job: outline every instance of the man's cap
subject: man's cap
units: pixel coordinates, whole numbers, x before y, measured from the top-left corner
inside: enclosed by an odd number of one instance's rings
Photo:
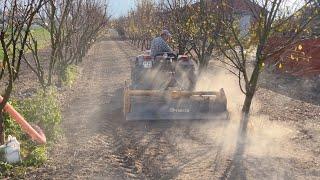
[[[162,29],[161,35],[163,35],[172,36],[170,32],[168,30],[164,29],[163,31]]]

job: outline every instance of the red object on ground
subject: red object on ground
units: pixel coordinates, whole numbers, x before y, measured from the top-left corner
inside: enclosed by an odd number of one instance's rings
[[[38,132],[25,120],[23,116],[18,113],[11,105],[7,103],[5,106],[4,110],[8,113],[9,113],[12,118],[22,127],[23,131],[27,133],[31,138],[40,144],[45,144],[46,142],[46,138],[44,133],[42,132]],[[0,96],[0,102],[2,102],[3,98],[4,97]]]
[[[308,77],[318,75],[320,75],[320,38],[316,39],[309,39],[301,40],[287,47],[278,53],[275,54],[271,57],[266,60],[266,64],[272,65],[276,65],[278,70],[285,73],[290,74],[294,76],[301,76]],[[286,39],[277,37],[278,38],[271,38],[266,48],[266,51],[274,50],[284,45],[287,41]]]

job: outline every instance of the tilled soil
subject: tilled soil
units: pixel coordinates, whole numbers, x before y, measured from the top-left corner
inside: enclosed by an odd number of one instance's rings
[[[261,89],[257,92],[264,97],[258,101],[259,107],[249,128],[249,143],[242,157],[241,167],[231,167],[233,159],[234,147],[239,119],[236,112],[231,112],[231,118],[230,122],[196,121],[127,122],[122,118],[122,90],[126,81],[130,78],[129,58],[140,53],[125,42],[119,41],[103,41],[96,44],[91,50],[85,61],[81,66],[80,76],[74,86],[69,98],[71,103],[64,109],[62,126],[64,136],[51,150],[48,163],[25,176],[30,179],[246,179],[320,179],[319,152],[319,117],[320,107],[312,104],[306,105],[302,102],[294,100],[265,89]],[[275,102],[282,99],[286,100],[287,104],[279,105]],[[291,108],[298,107],[302,110],[296,111]],[[299,112],[308,114],[302,117]],[[306,112],[305,108],[313,112]],[[300,120],[308,116],[308,119]]]

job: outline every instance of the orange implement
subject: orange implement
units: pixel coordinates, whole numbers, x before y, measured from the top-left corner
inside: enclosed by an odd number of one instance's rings
[[[17,112],[11,105],[7,103],[5,106],[4,110],[22,127],[23,131],[27,133],[30,137],[38,143],[40,144],[44,144],[46,143],[46,139],[45,134],[41,132],[37,132],[24,118],[24,117]],[[4,97],[0,96],[0,103],[2,102],[3,98]]]

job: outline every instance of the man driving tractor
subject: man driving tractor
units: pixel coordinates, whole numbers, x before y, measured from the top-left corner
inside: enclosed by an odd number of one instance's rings
[[[167,44],[167,42],[171,36],[170,32],[167,30],[162,30],[162,32],[160,36],[153,39],[151,43],[151,56],[156,56],[166,52],[174,54],[174,52],[171,47]]]
[[[151,52],[146,52],[132,59],[130,63],[131,67],[131,84],[124,89],[124,99],[123,108],[125,119],[129,121],[138,120],[177,120],[212,119],[216,116],[216,119],[228,119],[227,102],[223,88],[218,91],[195,91],[195,87],[197,82],[197,73],[194,61],[188,55],[180,55],[178,59],[176,54],[167,43],[171,35],[168,30],[163,30],[159,37],[155,37],[151,43]]]

